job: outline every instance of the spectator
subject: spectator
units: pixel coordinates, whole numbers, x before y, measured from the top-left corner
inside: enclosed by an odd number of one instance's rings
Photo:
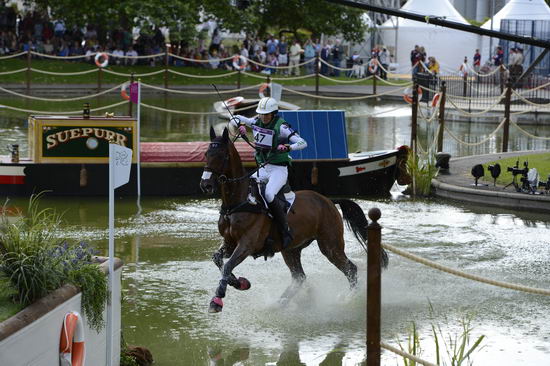
[[[351,58],[352,64],[352,70],[350,73],[349,77],[353,77],[362,78],[365,76],[365,71],[364,67],[363,62],[358,53],[358,51],[354,51],[354,53]]]
[[[481,55],[478,48],[477,50],[476,48],[473,58],[473,68],[476,73],[478,73],[480,72],[481,62]]]
[[[321,74],[325,75],[329,75],[328,64],[330,64],[331,52],[331,47],[330,43],[325,43],[321,51],[320,56],[321,60],[325,61],[321,63]]]
[[[281,66],[287,66],[288,64],[288,44],[286,40],[285,36],[281,36],[281,39],[277,46],[278,61],[278,65]],[[288,69],[283,69],[282,68],[281,73],[286,74],[284,75],[288,74]]]
[[[61,38],[63,37],[66,30],[64,22],[61,20],[57,20],[54,24],[54,35],[59,38]]]
[[[120,46],[121,45],[117,45],[117,46],[113,51],[113,64],[120,65],[123,63],[124,52]]]
[[[498,67],[499,67],[503,64],[504,52],[501,46],[497,46],[496,49],[495,54],[493,57],[493,64]]]
[[[267,50],[267,54],[269,55],[276,54],[277,52],[278,44],[278,40],[276,39],[271,35],[270,34],[269,38],[266,43]]]
[[[216,55],[219,51],[219,47],[221,43],[221,35],[218,28],[217,28],[213,31],[210,48],[210,52],[212,55],[213,51],[216,51]]]
[[[332,65],[336,67],[334,68],[333,69],[333,74],[335,77],[339,77],[340,71],[341,70],[337,69],[341,67],[341,63],[344,57],[344,49],[339,39],[337,39],[335,45],[332,49],[331,55],[332,59]]]
[[[311,39],[308,39],[304,47],[304,62],[306,63],[305,67],[306,71],[306,74],[312,74],[314,71],[314,62],[310,62],[311,60],[315,58],[316,53],[316,49]]]
[[[382,47],[382,49],[379,54],[378,59],[379,62],[381,67],[380,68],[380,76],[382,79],[387,80],[387,71],[389,67],[389,62],[390,58],[388,50],[384,47]]]
[[[126,60],[126,65],[130,65],[132,66],[136,65],[137,61],[138,54],[134,49],[131,45],[125,55],[127,57]]]
[[[213,49],[211,53],[208,56],[209,64],[210,68],[215,69],[217,69],[218,68],[220,64],[220,60],[217,54],[218,54],[217,50]]]
[[[268,61],[267,65],[272,67],[268,67],[264,70],[262,71],[263,73],[272,74],[274,73],[276,69],[274,67],[273,69],[273,66],[277,67],[278,66],[278,62],[277,55],[275,54],[272,54],[268,55]]]
[[[429,56],[431,57],[428,57],[428,70],[434,75],[432,76],[437,76],[440,72],[440,66],[438,61],[433,56]]]
[[[289,64],[290,68],[289,72],[292,76],[293,73],[296,77],[300,75],[300,71],[299,66],[301,54],[305,51],[302,49],[300,44],[298,40],[296,39],[293,44],[290,48],[290,60]]]

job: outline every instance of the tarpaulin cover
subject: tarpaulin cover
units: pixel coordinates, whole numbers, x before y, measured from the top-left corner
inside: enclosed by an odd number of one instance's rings
[[[208,148],[209,142],[153,142],[145,143],[141,143],[141,162],[205,162],[204,155]],[[244,142],[237,142],[235,145],[243,162],[250,161],[254,161],[253,157],[254,151],[249,145]]]

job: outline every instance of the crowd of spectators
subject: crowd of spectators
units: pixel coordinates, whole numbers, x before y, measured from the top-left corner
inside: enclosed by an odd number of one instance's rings
[[[66,27],[63,21],[51,21],[43,12],[30,12],[11,24],[0,24],[0,56],[29,50],[42,54],[64,57],[81,56],[88,62],[94,62],[94,55],[99,52],[107,52],[112,55],[108,63],[118,65],[129,65],[144,64],[153,66],[164,63],[164,54],[169,46],[168,51],[177,57],[169,57],[168,63],[172,66],[190,66],[231,70],[237,68],[269,74],[274,73],[299,76],[302,71],[309,75],[315,72],[315,66],[311,60],[318,56],[325,62],[321,64],[320,72],[327,76],[340,76],[340,68],[350,68],[354,65],[363,65],[363,60],[356,55],[346,55],[346,49],[340,40],[328,40],[322,44],[318,39],[308,38],[304,43],[297,39],[289,39],[284,35],[268,35],[264,38],[247,36],[239,42],[223,40],[221,33],[218,29],[214,30],[210,37],[200,37],[194,45],[184,42],[167,44],[164,34],[158,28],[153,35],[141,33],[137,35],[121,27],[108,31],[93,25],[88,25],[82,29]],[[389,58],[386,48],[380,49],[376,48],[371,54],[371,58],[377,58],[386,69]],[[151,58],[138,58],[138,56],[158,55]],[[245,65],[244,58],[238,56],[243,56],[252,61]],[[287,65],[287,68],[276,68]]]

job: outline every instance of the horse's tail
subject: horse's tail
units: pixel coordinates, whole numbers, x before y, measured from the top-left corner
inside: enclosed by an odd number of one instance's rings
[[[367,251],[367,231],[368,221],[361,207],[356,203],[348,199],[332,199],[331,201],[335,204],[340,205],[346,226],[351,230],[358,241],[365,251]],[[381,251],[381,264],[384,268],[387,267],[389,260],[387,253],[382,246]]]

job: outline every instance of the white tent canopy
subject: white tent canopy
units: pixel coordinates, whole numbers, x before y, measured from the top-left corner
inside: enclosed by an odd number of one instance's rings
[[[410,52],[416,45],[423,46],[428,56],[434,56],[440,63],[442,67],[458,70],[466,55],[470,61],[478,44],[478,36],[474,34],[408,19],[392,17],[379,27],[384,44],[388,47],[394,47],[394,61],[399,64],[398,70],[406,70],[410,65]],[[448,0],[410,0],[400,9],[408,12],[425,15],[442,17],[447,20],[465,24],[469,24],[451,4]]]
[[[522,20],[550,20],[550,7],[546,4],[544,0],[511,0],[496,14],[493,16],[492,29],[496,31],[500,31],[501,21],[505,19]],[[494,54],[494,49],[500,40],[493,38],[493,50],[490,49],[490,37],[482,36],[481,39],[481,46],[482,62]],[[485,29],[491,29],[491,20],[487,20],[481,27]]]

